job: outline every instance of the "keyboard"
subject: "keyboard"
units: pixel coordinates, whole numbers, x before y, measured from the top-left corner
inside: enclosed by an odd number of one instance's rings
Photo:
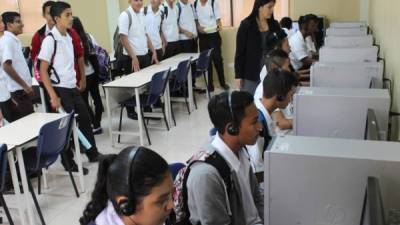
[[[400,209],[389,209],[388,216],[387,225],[400,225]]]

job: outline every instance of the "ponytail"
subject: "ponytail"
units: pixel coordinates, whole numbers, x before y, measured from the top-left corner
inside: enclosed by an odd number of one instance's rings
[[[108,170],[110,166],[113,162],[117,156],[116,154],[112,154],[103,156],[99,163],[97,178],[97,182],[96,182],[94,190],[92,194],[92,198],[85,208],[83,215],[79,220],[81,225],[86,225],[95,220],[96,218],[107,205],[109,198],[107,194],[107,176]]]

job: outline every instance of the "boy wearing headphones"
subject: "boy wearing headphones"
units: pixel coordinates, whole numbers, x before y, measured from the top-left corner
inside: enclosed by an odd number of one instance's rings
[[[270,71],[263,81],[263,98],[258,101],[254,101],[256,106],[259,111],[259,119],[263,126],[263,131],[261,137],[258,139],[256,144],[248,147],[251,163],[260,183],[263,181],[263,175],[264,165],[263,154],[273,136],[275,136],[275,128],[276,124],[271,116],[274,111],[278,109],[285,109],[291,100],[296,90],[298,83],[297,79],[294,73],[277,68]]]
[[[251,145],[255,143],[258,137],[262,127],[258,119],[258,111],[254,103],[253,96],[246,92],[236,91],[230,94],[226,92],[215,96],[209,101],[208,108],[210,118],[217,132],[210,145],[205,147],[205,150],[197,154],[196,156],[205,151],[207,156],[214,159],[220,159],[219,162],[227,168],[228,173],[224,175],[218,167],[199,161],[191,164],[189,173],[186,184],[187,190],[187,203],[190,214],[190,219],[191,224],[201,224],[205,225],[212,224],[251,225],[263,224],[262,220],[263,212],[263,199],[259,191],[259,185],[250,165],[249,156],[245,149],[245,145]]]

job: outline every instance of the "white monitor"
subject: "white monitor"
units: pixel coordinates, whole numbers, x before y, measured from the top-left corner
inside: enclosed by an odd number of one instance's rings
[[[294,33],[295,33],[300,30],[299,24],[298,21],[293,21],[292,26],[292,27],[291,31]]]
[[[368,109],[373,109],[376,114],[380,129],[380,136],[382,140],[386,140],[388,128],[388,122],[390,103],[390,96],[388,90],[384,89],[369,89],[335,88],[305,87],[300,87],[294,95],[293,134],[300,136],[307,136],[354,139],[364,139],[366,125],[367,113]]]
[[[282,136],[274,138],[264,156],[265,166],[264,180],[265,184],[264,224],[269,225],[359,225],[362,213],[367,179],[370,175],[379,178],[383,201],[386,209],[395,208],[400,208],[400,178],[399,174],[400,168],[400,143],[388,142],[322,138],[289,136]]]
[[[368,34],[368,28],[366,27],[361,27],[357,28],[328,28],[326,31],[326,36],[364,36]]]
[[[310,69],[310,83],[311,87],[325,87],[348,88],[383,88],[383,72],[384,66],[382,61],[379,62],[357,63],[327,63],[317,62],[312,65]]]
[[[330,27],[333,28],[356,28],[367,27],[366,23],[364,22],[347,21],[345,22],[334,22],[330,23]]]
[[[369,47],[373,46],[373,36],[371,35],[368,35],[364,36],[329,36],[325,37],[325,45],[323,46],[331,47],[342,48],[363,47]]]
[[[346,63],[357,62],[355,63],[364,62],[377,62],[378,56],[378,50],[379,50],[377,46],[370,46],[372,47],[348,48],[338,48],[326,47],[322,47],[319,52],[319,58],[320,62],[341,62]]]

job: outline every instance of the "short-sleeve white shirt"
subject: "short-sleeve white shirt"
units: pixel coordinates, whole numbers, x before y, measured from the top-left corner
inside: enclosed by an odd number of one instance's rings
[[[174,3],[172,8],[166,3],[165,2],[161,10],[164,10],[164,7],[166,7],[168,11],[168,12],[165,16],[162,26],[162,30],[167,42],[174,42],[179,41],[179,36],[178,17],[178,9],[176,5]]]
[[[207,0],[206,4],[203,6],[200,1],[198,1],[195,9],[197,20],[198,18],[199,25],[205,28],[205,29],[209,28],[213,28],[217,26],[217,22],[216,21],[221,18],[219,7],[217,0],[214,1],[214,11],[213,9],[211,0]]]
[[[147,7],[147,11],[145,17],[145,25],[146,31],[151,41],[153,46],[156,50],[162,48],[162,42],[160,34],[162,18],[162,13],[160,9],[157,10],[157,12],[154,12],[150,4]]]
[[[301,60],[309,56],[308,51],[307,45],[303,36],[301,32],[297,31],[289,40],[289,44],[291,49],[291,51],[289,55],[290,59],[292,65],[296,71],[300,69],[303,65],[302,61]]]
[[[180,18],[179,21],[179,25],[181,28],[186,30],[190,32],[195,36],[193,37],[197,37],[197,29],[195,21],[195,14],[193,6],[189,1],[187,4],[184,4],[180,1],[179,0],[177,4],[179,4],[181,8]],[[188,38],[185,34],[181,33],[179,37],[181,41],[182,40],[189,40],[189,36]]]

